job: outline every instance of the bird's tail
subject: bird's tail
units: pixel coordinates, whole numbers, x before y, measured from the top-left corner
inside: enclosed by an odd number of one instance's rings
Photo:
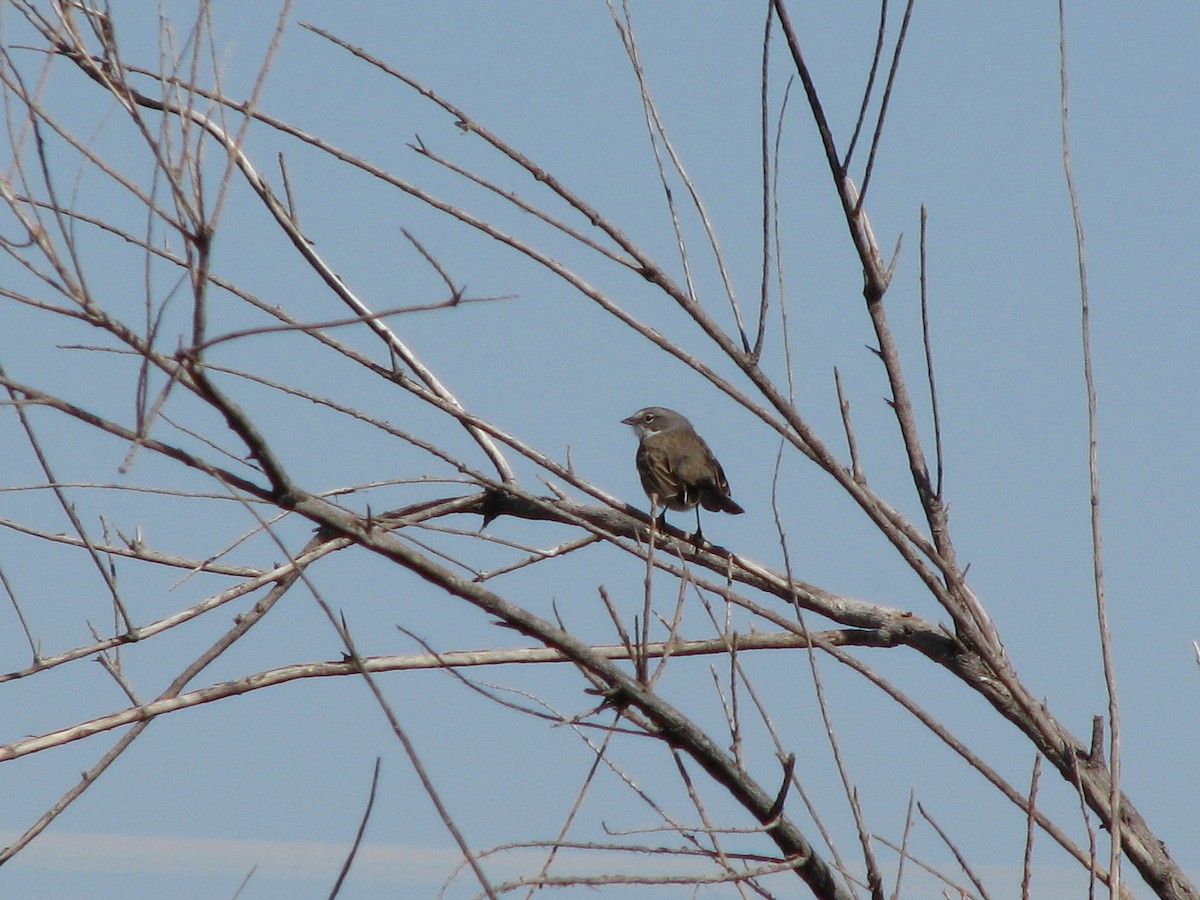
[[[714,490],[707,490],[701,496],[701,502],[705,509],[716,512],[724,512],[737,515],[742,514],[746,511],[728,496]]]

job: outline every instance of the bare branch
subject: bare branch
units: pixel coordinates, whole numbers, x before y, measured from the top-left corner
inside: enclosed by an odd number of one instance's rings
[[[1098,458],[1097,399],[1092,366],[1090,327],[1090,309],[1082,216],[1074,182],[1069,139],[1065,9],[1063,0],[1058,0],[1061,108],[1060,114],[1063,168],[1071,207],[1076,241],[1076,252],[1080,290],[1082,350],[1088,424],[1088,460],[1094,593],[1103,668],[1108,700],[1110,781],[1107,822],[1110,832],[1110,897],[1116,897],[1120,886],[1120,862],[1122,851],[1122,797],[1120,789],[1121,753],[1119,705],[1104,586]]]
[[[870,182],[894,83],[915,0],[908,0],[893,54],[886,85],[884,89],[868,159],[864,172],[860,192],[856,202],[856,212],[861,211]]]
[[[936,467],[936,473],[932,488],[935,499],[940,502],[943,496],[943,451],[940,413],[934,373],[932,347],[930,338],[928,308],[926,239],[927,231],[927,210],[922,204],[920,219],[920,283],[922,332],[934,432]]]
[[[381,757],[376,757],[367,803],[350,851],[329,896],[331,900],[337,897],[354,861],[363,838],[374,805],[379,778],[381,761]]]
[[[922,804],[918,803],[917,808],[921,815],[933,828],[954,856],[959,865],[978,891],[983,900],[990,900],[990,897],[979,878],[975,874],[959,850],[946,833],[928,813]]]

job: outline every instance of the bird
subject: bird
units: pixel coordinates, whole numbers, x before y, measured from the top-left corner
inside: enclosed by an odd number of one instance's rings
[[[721,511],[736,515],[744,513],[744,509],[732,499],[725,473],[706,442],[697,434],[690,421],[680,413],[664,407],[652,406],[641,409],[620,422],[631,426],[639,440],[635,461],[642,486],[654,508],[664,507],[658,523],[666,526],[665,513],[667,509],[680,511],[695,508],[697,520],[695,543],[703,541],[699,510],[701,506],[710,511]]]

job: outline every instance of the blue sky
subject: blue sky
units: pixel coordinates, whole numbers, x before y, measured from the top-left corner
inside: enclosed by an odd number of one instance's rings
[[[1003,5],[925,3],[916,8],[866,206],[883,249],[904,239],[887,305],[931,447],[921,353],[917,255],[920,206],[928,208],[929,296],[951,518],[957,549],[1021,676],[1081,738],[1105,707],[1091,589],[1086,428],[1074,235],[1061,162],[1057,9],[1049,3]],[[1192,3],[1067,7],[1072,157],[1085,230],[1099,414],[1105,570],[1122,706],[1125,789],[1175,857],[1200,878],[1194,752],[1200,679],[1190,641],[1200,637],[1194,510],[1200,327],[1196,303],[1200,102],[1193,87],[1200,14]],[[324,896],[359,821],[375,756],[384,757],[380,798],[345,897],[432,897],[458,857],[360,680],[293,683],[162,718],[48,832],[0,871],[3,896],[228,897],[255,866],[242,897]],[[711,359],[705,339],[636,278],[603,264],[413,153],[414,140],[554,209],[545,192],[418,96],[294,24],[322,26],[435,89],[585,197],[674,272],[679,266],[631,71],[603,4],[297,4],[263,94],[262,108],[545,247],[653,325]],[[283,149],[303,228],[338,273],[378,310],[438,301],[445,289],[400,233],[409,228],[472,295],[509,298],[397,318],[394,326],[467,406],[631,503],[643,504],[624,416],[652,402],[684,411],[719,454],[745,517],[708,516],[704,532],[718,544],[781,566],[770,495],[778,441],[750,416],[540,268],[387,187],[255,125],[246,148],[275,185]],[[781,224],[798,408],[830,446],[844,446],[831,371],[840,369],[871,486],[918,520],[862,301],[860,275],[798,85],[783,124]],[[758,132],[761,10],[706,3],[631,5],[647,78],[675,146],[707,205],[744,310],[755,305],[760,263]],[[556,834],[592,757],[573,730],[533,723],[432,672],[380,680],[474,847]],[[1024,819],[880,695],[828,660],[822,666],[848,764],[875,833],[899,834],[911,789],[953,834],[999,896],[1013,896],[1023,847]],[[840,593],[944,618],[854,505],[815,467],[792,458],[779,471],[780,511],[797,575]],[[336,554],[311,571],[314,587],[346,617],[364,654],[420,652],[397,624],[442,650],[521,645],[482,615],[362,552]],[[298,481],[312,490],[456,474],[373,429],[242,383],[235,390]],[[63,346],[97,342],[95,333],[5,301],[0,360],[11,376],[129,422],[132,363]],[[467,438],[407,396],[287,335],[228,341],[213,359],[328,395],[446,444],[481,465]],[[47,654],[67,650],[112,626],[102,585],[78,552],[52,547],[0,528],[0,560]],[[345,316],[236,180],[215,246],[215,270],[307,322]],[[614,640],[596,588],[605,584],[630,620],[640,609],[641,568],[630,557],[599,549],[510,575],[496,589],[604,644]],[[92,488],[70,494],[89,527],[143,528],[154,545],[205,558],[254,527],[233,505]],[[876,32],[873,4],[794,4],[793,16],[840,147],[847,145]],[[878,650],[861,656],[926,703],[1018,786],[1028,783],[1033,748],[928,662]],[[95,664],[86,660],[0,687],[1,744],[122,708],[127,700]],[[801,757],[797,770],[853,853],[802,654],[764,654],[747,661],[759,683],[776,687],[777,725]],[[339,659],[342,645],[311,598],[297,591],[197,681],[196,687],[294,662]],[[127,475],[118,471],[128,450],[39,410],[33,415],[62,481],[197,489],[203,481],[143,452]],[[116,741],[110,734],[0,765],[5,841],[26,828]],[[55,114],[133,176],[149,169],[122,116],[93,85],[61,63],[44,89]],[[278,11],[274,4],[216,5],[213,20],[226,93],[247,96]],[[147,281],[161,299],[178,276],[161,266],[144,279],[137,254],[87,232],[81,256],[110,307],[136,320]],[[123,653],[126,677],[148,698],[225,629],[240,606]],[[149,622],[230,585],[122,563],[120,580],[136,619]],[[586,711],[579,678],[565,667],[472,674],[575,714]],[[52,148],[64,189],[136,230],[145,217],[99,176]],[[664,691],[710,726],[720,723],[707,661],[677,661]],[[155,64],[157,15],[149,4],[114,2],[113,13],[125,59]],[[682,799],[673,763],[633,741],[621,748],[629,773],[675,805]],[[1084,879],[1044,837],[1035,856],[1035,895],[1082,894]],[[609,773],[586,807],[588,821],[631,830],[648,824]],[[6,489],[42,483],[10,409],[1,424]],[[44,492],[3,492],[0,517],[66,530],[61,512]],[[459,484],[382,485],[345,501],[378,510],[462,489]],[[546,548],[566,538],[559,528],[499,520],[490,533]],[[29,663],[14,616],[0,611],[0,671]],[[1044,771],[1044,806],[1080,833],[1073,794]],[[728,324],[717,272],[697,242],[697,290]],[[234,303],[213,307],[213,333],[266,324],[263,315]],[[230,557],[257,566],[282,555],[258,539]],[[773,116],[787,76],[784,44],[773,42]],[[529,869],[521,852],[488,864],[497,881]],[[3,10],[4,44],[31,43],[11,9]],[[184,296],[168,309],[166,334],[187,334]],[[306,524],[288,520],[279,530],[292,551],[308,540]],[[949,855],[925,832],[920,852],[950,869]],[[691,635],[712,633],[694,602],[684,616]],[[774,763],[761,740],[749,752],[767,781]],[[487,546],[478,558],[493,566],[521,555]],[[446,896],[474,896],[476,886],[460,872]],[[178,415],[219,434],[213,422],[183,403]],[[938,896],[914,871],[905,896]],[[765,359],[782,372],[776,319]],[[0,279],[29,289],[5,256]],[[377,355],[371,340],[343,329],[341,338]],[[670,612],[675,587],[662,581],[663,613]],[[169,8],[183,30],[191,4]],[[532,491],[540,472],[516,463]],[[210,146],[209,174],[224,164]]]

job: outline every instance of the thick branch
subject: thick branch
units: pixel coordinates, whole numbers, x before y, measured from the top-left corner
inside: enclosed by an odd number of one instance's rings
[[[832,869],[820,858],[798,828],[786,817],[773,818],[774,795],[760,787],[741,766],[688,718],[640,682],[577,638],[487,589],[444,568],[381,530],[364,528],[361,520],[314,497],[297,502],[296,511],[332,532],[338,533],[401,565],[440,588],[467,601],[520,632],[529,635],[559,651],[607,685],[608,702],[618,707],[634,706],[651,722],[661,739],[688,754],[764,827],[788,860],[795,861],[797,872],[819,898],[850,898],[835,877]]]

